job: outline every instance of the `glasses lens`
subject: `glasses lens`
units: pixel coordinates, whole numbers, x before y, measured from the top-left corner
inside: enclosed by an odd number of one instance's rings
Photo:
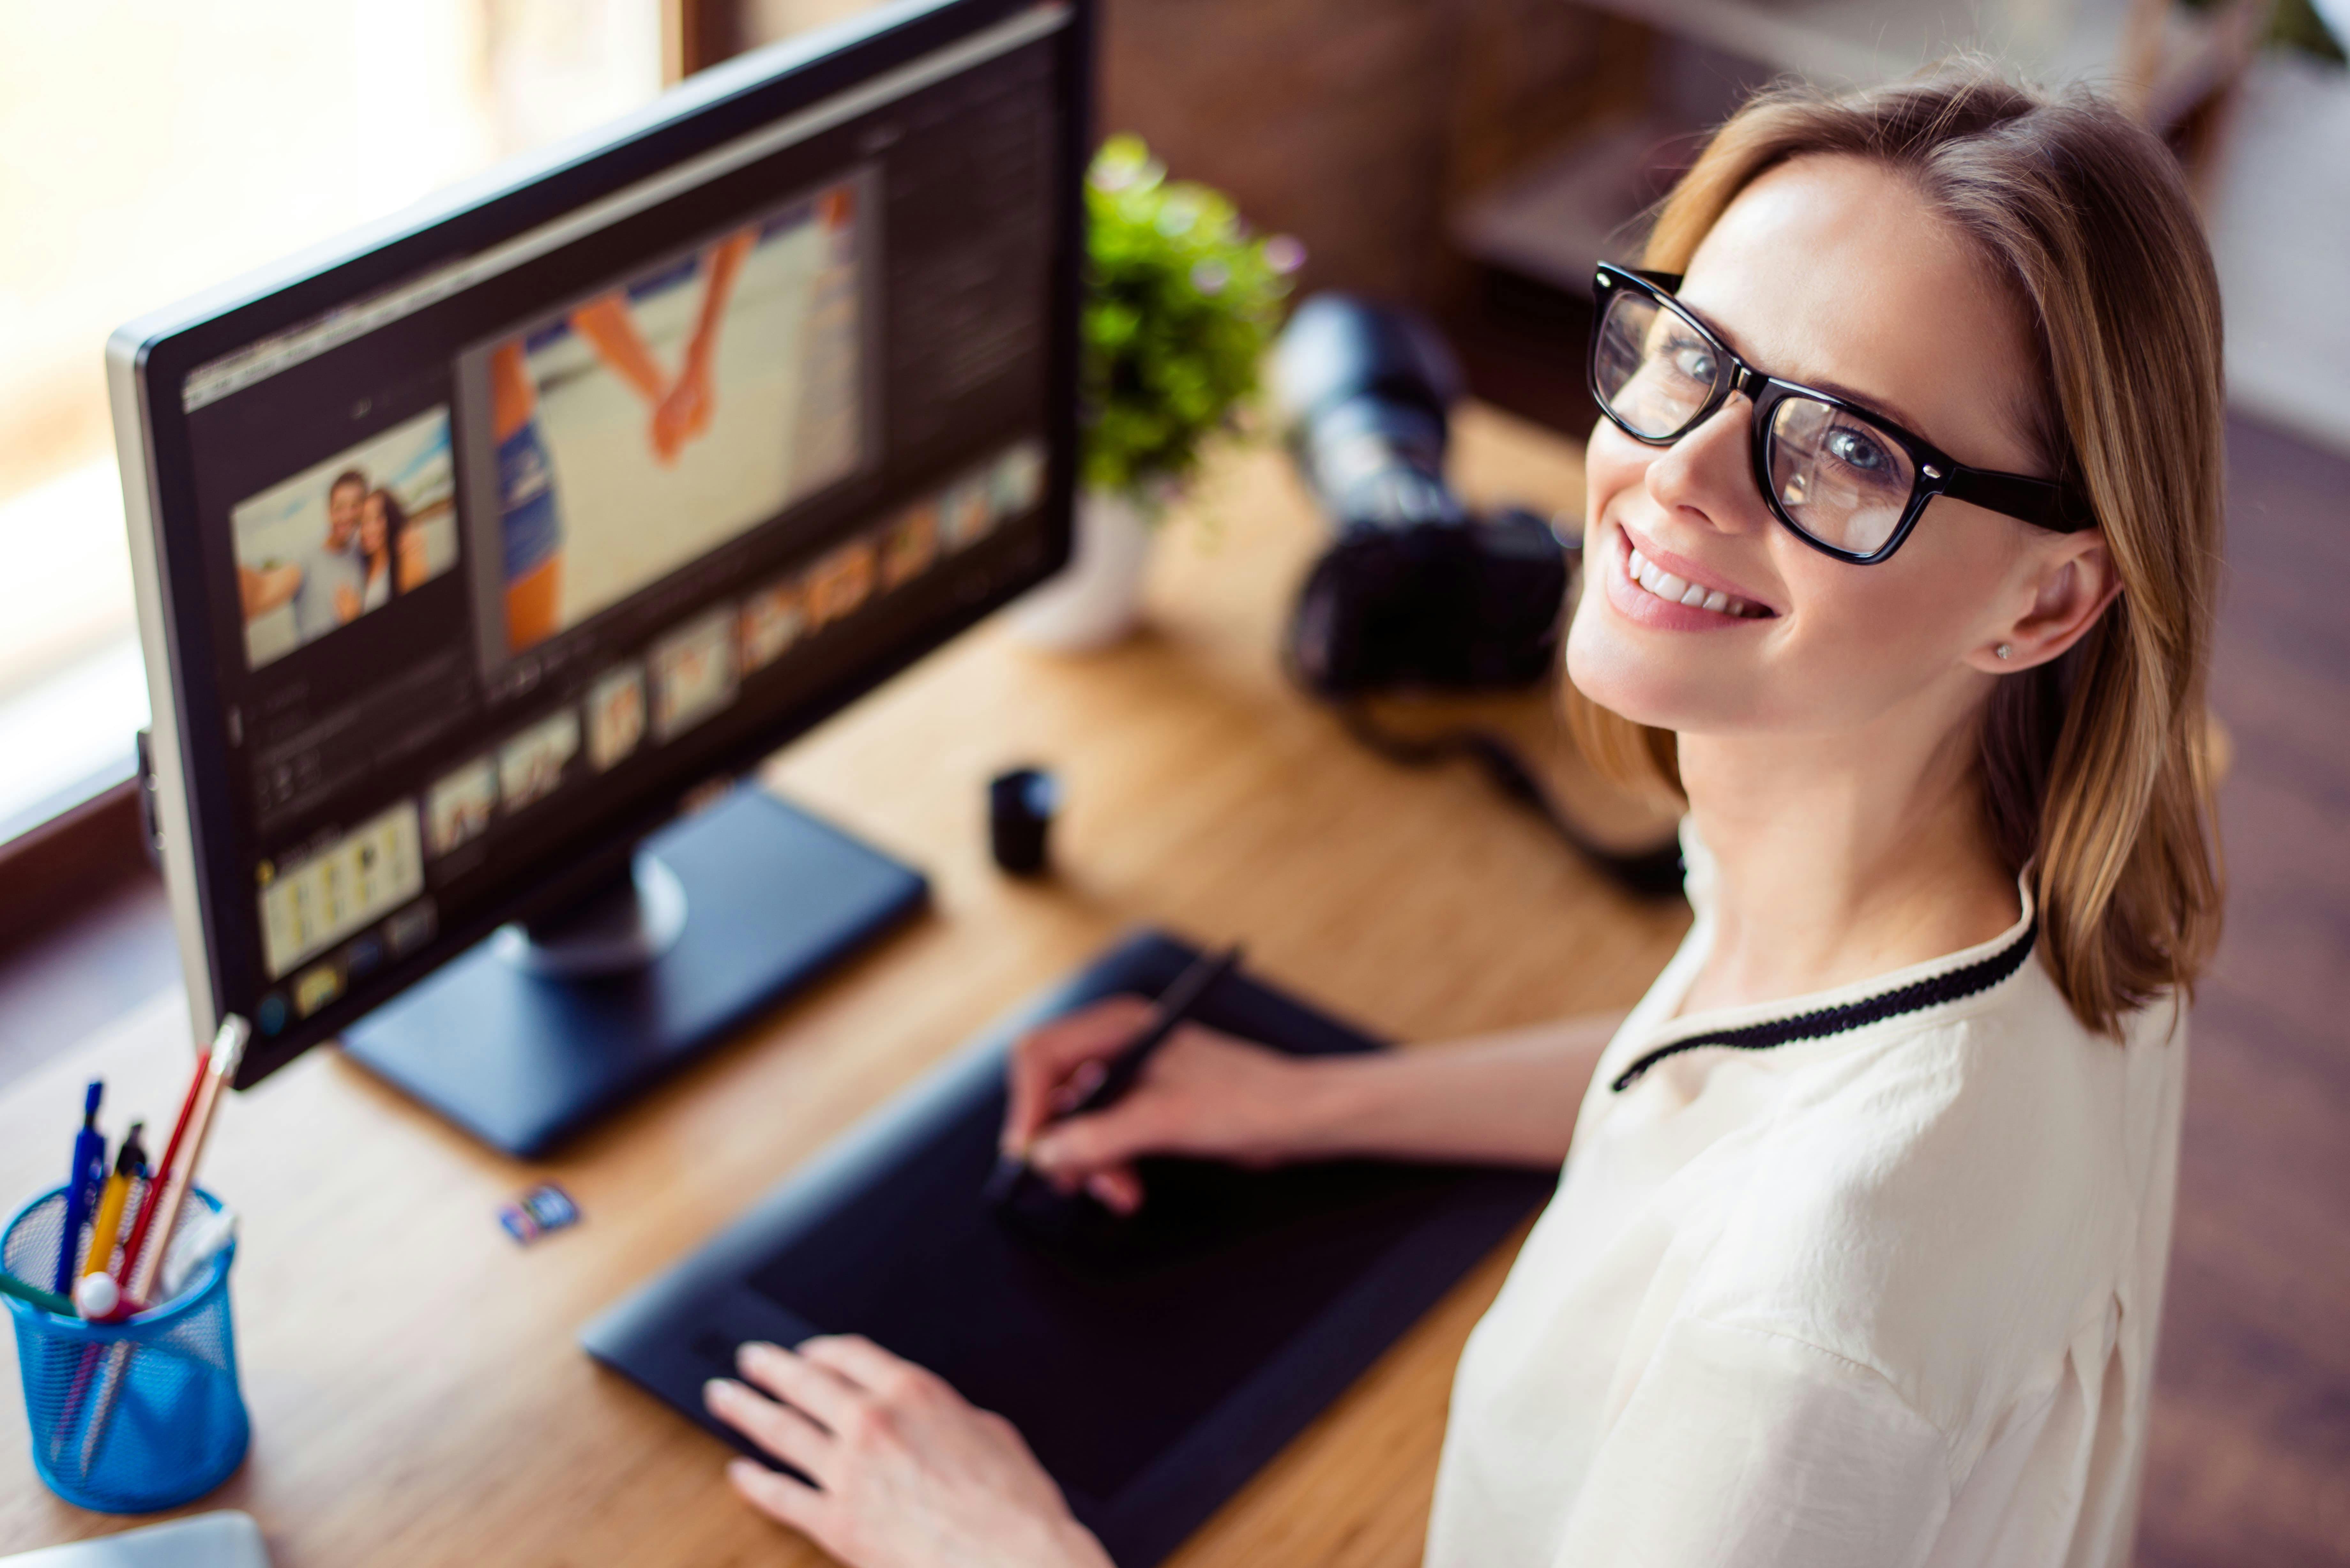
[[[1773,498],[1790,522],[1819,542],[1853,554],[1873,554],[1890,541],[1909,503],[1915,478],[1910,458],[1900,444],[1874,423],[1848,410],[1804,397],[1787,397],[1773,410],[1767,455]]]
[[[1659,440],[1679,435],[1689,426],[1711,395],[1721,370],[1721,359],[1713,347],[1684,319],[1639,294],[1627,291],[1617,294],[1599,327],[1594,348],[1594,390],[1608,411],[1639,436]]]

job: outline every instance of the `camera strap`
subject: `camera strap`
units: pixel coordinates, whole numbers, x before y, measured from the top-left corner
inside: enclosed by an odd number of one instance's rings
[[[1464,757],[1475,763],[1501,794],[1535,814],[1566,844],[1617,885],[1644,897],[1679,896],[1682,890],[1683,868],[1678,841],[1672,840],[1645,851],[1625,852],[1600,844],[1565,812],[1517,751],[1504,737],[1492,731],[1467,727],[1426,737],[1403,735],[1385,727],[1359,701],[1332,704],[1349,733],[1367,748],[1402,766],[1425,769]]]

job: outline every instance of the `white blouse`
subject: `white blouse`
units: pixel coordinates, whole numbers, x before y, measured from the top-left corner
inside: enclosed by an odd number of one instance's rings
[[[1674,1017],[1712,940],[1711,859],[1684,829],[1695,922],[1678,953],[1606,1050],[1579,1116],[1561,1185],[1466,1348],[1456,1377],[1426,1557],[1429,1568],[1726,1568],[1734,1565],[2121,1568],[2129,1560],[2172,1216],[2185,1063],[2184,1015],[2168,1000],[2136,1014],[2119,1044],[2081,1027],[2033,950],[2036,923],[2028,887],[2018,923],[1993,941],[1862,983],[1784,1002]]]

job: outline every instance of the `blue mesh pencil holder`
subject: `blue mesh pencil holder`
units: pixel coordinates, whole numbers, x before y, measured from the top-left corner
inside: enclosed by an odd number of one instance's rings
[[[249,1442],[249,1422],[236,1371],[228,1281],[235,1246],[233,1239],[167,1304],[123,1324],[102,1324],[46,1312],[11,1296],[0,1296],[11,1312],[34,1463],[43,1481],[62,1499],[86,1509],[112,1513],[145,1512],[176,1506],[214,1490],[241,1464]],[[53,1282],[67,1202],[61,1187],[20,1208],[0,1237],[0,1266],[21,1280],[46,1287]],[[193,1198],[217,1211],[219,1200],[197,1189]]]

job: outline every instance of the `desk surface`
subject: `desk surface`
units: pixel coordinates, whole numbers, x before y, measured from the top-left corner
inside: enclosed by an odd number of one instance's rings
[[[1220,462],[1157,549],[1149,630],[1112,653],[1065,661],[1022,650],[993,625],[958,642],[779,756],[770,784],[925,868],[935,879],[935,912],[544,1165],[521,1165],[484,1150],[325,1050],[225,1105],[203,1178],[245,1215],[234,1300],[255,1444],[241,1473],[195,1508],[244,1508],[260,1520],[280,1568],[381,1563],[821,1563],[822,1553],[740,1507],[721,1480],[722,1447],[587,1359],[572,1338],[588,1316],[697,1245],[774,1180],[1017,1000],[1063,975],[1139,921],[1250,943],[1253,968],[1386,1033],[1427,1040],[1629,1003],[1668,958],[1686,913],[1616,895],[1463,768],[1408,774],[1365,754],[1282,683],[1274,649],[1289,597],[1322,534],[1280,455],[1260,448]],[[1178,1564],[1418,1563],[1454,1360],[1508,1266],[1508,1247],[1482,1265],[1171,1560]],[[151,1006],[0,1097],[0,1201],[54,1181],[83,1080],[106,1075],[109,1106],[169,1116],[189,1058],[178,997]],[[1456,464],[1471,495],[1579,509],[1581,466],[1574,447],[1486,409],[1461,418]],[[1000,877],[985,857],[982,782],[1017,761],[1049,763],[1065,780],[1055,879],[1031,885]],[[120,1529],[53,1499],[33,1476],[11,1355],[0,1416],[0,1552]],[[522,1250],[494,1222],[495,1205],[550,1176],[578,1198],[586,1223]],[[1598,807],[1538,698],[1490,713],[1540,746],[1563,788]]]

